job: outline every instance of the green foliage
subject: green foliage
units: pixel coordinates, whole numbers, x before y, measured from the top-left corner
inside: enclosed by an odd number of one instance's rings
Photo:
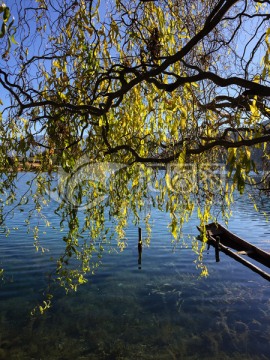
[[[0,6],[0,14],[2,23],[0,33],[0,39],[6,38],[6,42],[5,49],[4,53],[2,54],[2,58],[5,59],[9,56],[10,49],[12,44],[17,45],[19,45],[18,44],[15,38],[16,27],[14,25],[15,19],[11,18],[11,14],[10,9],[6,4],[2,3]]]
[[[24,210],[24,204],[33,204],[33,210],[26,214],[26,223],[33,236],[36,250],[46,251],[39,241],[39,227],[30,227],[34,214],[50,227],[43,210],[49,203],[59,218],[60,228],[66,232],[63,237],[65,248],[57,263],[53,279],[66,289],[76,291],[79,285],[84,284],[88,273],[94,273],[105,249],[116,243],[120,252],[124,250],[128,241],[125,231],[129,220],[133,219],[136,226],[143,224],[147,230],[146,245],[151,241],[151,211],[153,207],[170,214],[169,228],[175,242],[180,241],[182,228],[195,210],[201,227],[220,216],[227,222],[234,192],[244,193],[254,181],[252,175],[259,165],[265,172],[264,184],[267,185],[267,170],[270,134],[269,125],[269,36],[267,4],[251,0],[242,13],[240,0],[221,1],[203,0],[184,2],[175,0],[139,1],[64,1],[58,5],[52,1],[30,0],[26,10],[24,1],[11,8],[17,21],[11,18],[10,9],[4,4],[0,5],[2,50],[2,65],[0,71],[0,84],[9,97],[0,120],[0,163],[2,181],[0,185],[0,225],[8,232],[6,220],[15,207]],[[26,187],[25,193],[20,199],[17,195],[18,171],[31,171],[35,174]],[[194,247],[199,256],[198,265],[204,276],[208,273],[201,260],[204,243],[201,249]],[[45,300],[39,311],[44,312],[50,305],[51,298]],[[254,159],[257,150],[265,162],[257,165]],[[249,42],[249,28],[254,29],[254,38]],[[60,180],[55,184],[56,174]]]

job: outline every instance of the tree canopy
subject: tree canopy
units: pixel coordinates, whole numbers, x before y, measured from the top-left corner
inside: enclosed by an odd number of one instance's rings
[[[97,249],[97,239],[107,234],[106,215],[115,219],[120,249],[125,246],[125,228],[128,216],[132,212],[136,222],[145,221],[150,234],[149,215],[145,208],[148,203],[171,213],[170,227],[174,238],[179,237],[181,227],[196,207],[202,225],[219,210],[225,217],[235,189],[243,193],[248,182],[254,182],[253,173],[260,169],[263,173],[260,179],[263,188],[268,189],[268,170],[270,130],[269,123],[270,112],[269,59],[270,45],[269,0],[239,0],[99,0],[58,1],[46,0],[9,1],[0,6],[2,29],[0,34],[1,58],[0,75],[2,111],[0,126],[0,165],[2,170],[1,201],[2,227],[15,202],[19,206],[31,196],[35,211],[41,214],[50,199],[57,200],[61,224],[67,224],[69,231],[65,237],[66,249],[58,264],[57,275],[62,282],[67,272],[66,264],[71,256],[76,256],[80,264],[71,271],[76,284],[84,281],[83,274],[90,270],[89,263],[93,249]],[[23,198],[16,197],[16,183],[18,171],[28,171],[30,157],[36,185],[28,184],[30,189]],[[85,232],[90,233],[91,242],[80,243],[80,235]],[[61,181],[55,191],[54,173],[60,174]],[[78,211],[85,212],[84,220],[79,222]]]

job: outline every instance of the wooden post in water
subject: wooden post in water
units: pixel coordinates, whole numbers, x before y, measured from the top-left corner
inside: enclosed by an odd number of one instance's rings
[[[141,264],[142,248],[142,231],[140,227],[138,229],[138,269],[141,269]]]
[[[216,262],[219,262],[220,261],[219,254],[220,241],[220,237],[218,236],[216,236],[216,241],[215,252]]]

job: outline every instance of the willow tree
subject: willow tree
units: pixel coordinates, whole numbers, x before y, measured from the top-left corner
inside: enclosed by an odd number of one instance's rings
[[[225,218],[232,193],[236,190],[244,193],[246,183],[254,181],[251,173],[256,172],[255,152],[266,165],[269,157],[267,144],[270,139],[268,120],[270,114],[269,57],[270,45],[269,0],[194,0],[190,1],[170,0],[81,0],[77,1],[23,0],[1,5],[2,22],[0,82],[2,89],[1,147],[2,191],[2,226],[15,203],[19,206],[31,196],[36,211],[42,216],[42,207],[51,199],[56,200],[61,223],[69,230],[65,236],[66,250],[59,260],[56,273],[60,280],[74,288],[77,284],[85,281],[83,274],[91,270],[90,259],[94,251],[103,251],[98,244],[101,236],[109,236],[105,218],[114,218],[119,248],[125,247],[125,228],[130,212],[136,222],[145,221],[150,235],[149,214],[144,209],[154,206],[169,212],[171,217],[170,227],[174,237],[178,238],[183,224],[196,208],[200,222],[204,224],[220,210]],[[31,164],[36,183],[22,198],[16,198],[16,182],[18,170],[29,171],[29,158],[38,164]],[[67,270],[69,257],[77,258],[74,268]],[[90,241],[80,241],[82,233],[90,233]],[[267,186],[267,167],[261,181]],[[57,172],[60,178],[56,187],[53,179]],[[225,182],[223,164],[228,170]],[[82,222],[78,212],[84,213]]]

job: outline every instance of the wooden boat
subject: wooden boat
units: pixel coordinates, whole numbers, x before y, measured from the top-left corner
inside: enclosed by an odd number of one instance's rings
[[[219,261],[219,251],[221,251],[243,264],[262,276],[266,279],[270,281],[270,274],[266,272],[260,268],[255,264],[246,259],[249,258],[269,268],[270,268],[270,253],[267,252],[244,240],[231,232],[219,223],[211,223],[206,225],[207,243],[215,247],[216,251],[216,261]],[[203,230],[198,227],[199,230],[202,234]]]

